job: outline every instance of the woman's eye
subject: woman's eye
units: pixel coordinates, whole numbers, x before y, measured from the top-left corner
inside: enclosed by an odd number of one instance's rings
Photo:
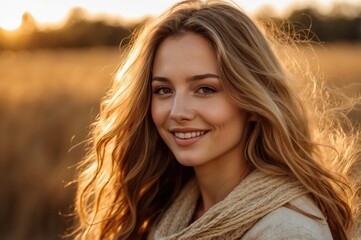
[[[206,95],[211,94],[215,92],[215,89],[211,87],[207,86],[202,86],[198,88],[197,92],[201,94]]]
[[[169,94],[171,93],[171,89],[163,87],[155,89],[154,93],[157,94],[162,95]]]

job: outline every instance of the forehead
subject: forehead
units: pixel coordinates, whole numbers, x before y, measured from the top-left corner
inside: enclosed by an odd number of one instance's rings
[[[167,74],[175,71],[176,70],[190,72],[197,74],[201,71],[210,71],[217,72],[218,67],[216,54],[210,42],[205,38],[199,35],[191,33],[189,33],[179,36],[171,36],[162,41],[156,51],[153,67],[153,74]]]

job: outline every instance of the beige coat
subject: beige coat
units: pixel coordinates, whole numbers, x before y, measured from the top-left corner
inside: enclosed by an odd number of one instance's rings
[[[290,203],[300,209],[315,216],[322,218],[322,221],[312,219],[304,215],[286,207],[281,207],[273,211],[262,218],[240,239],[245,240],[286,240],[290,239],[305,240],[327,240],[332,239],[332,236],[329,227],[320,210],[306,194],[291,201]]]
[[[249,175],[223,200],[213,206],[200,218],[193,222],[191,217],[194,215],[195,207],[200,195],[199,190],[195,181],[191,181],[186,185],[178,196],[162,217],[159,223],[152,227],[151,231],[148,237],[149,240],[216,240],[240,239],[247,240],[280,240],[289,239],[328,240],[332,238],[328,225],[320,211],[308,196],[307,191],[298,180],[291,177],[270,175],[257,170]],[[290,208],[284,207],[286,203],[290,203],[300,210],[316,216],[323,220],[315,220],[304,215]]]

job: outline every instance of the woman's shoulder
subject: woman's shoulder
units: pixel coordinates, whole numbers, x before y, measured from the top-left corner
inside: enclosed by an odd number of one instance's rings
[[[323,240],[333,239],[328,225],[320,210],[312,200],[306,194],[291,201],[290,204],[303,211],[322,219],[320,220],[313,219],[288,207],[281,207],[273,211],[262,218],[242,237],[243,240],[250,239],[266,239],[270,240],[275,239],[279,240],[286,239],[305,239],[314,240],[318,239]]]

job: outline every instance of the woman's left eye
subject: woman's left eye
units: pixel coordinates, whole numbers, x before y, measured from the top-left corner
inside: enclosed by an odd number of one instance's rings
[[[217,91],[213,88],[209,86],[202,86],[198,88],[197,91],[199,93],[205,95],[211,94]]]

